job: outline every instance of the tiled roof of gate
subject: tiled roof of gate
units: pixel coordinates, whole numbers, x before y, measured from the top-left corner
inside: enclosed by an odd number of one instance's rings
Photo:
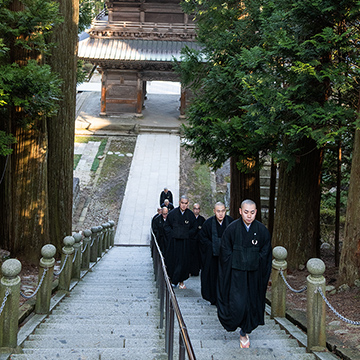
[[[153,61],[166,62],[173,61],[173,58],[180,60],[180,52],[183,47],[188,46],[189,48],[200,49],[200,47],[196,42],[144,40],[136,39],[126,40],[120,39],[98,38],[87,38],[79,42],[78,57],[82,59],[116,60],[139,61]]]

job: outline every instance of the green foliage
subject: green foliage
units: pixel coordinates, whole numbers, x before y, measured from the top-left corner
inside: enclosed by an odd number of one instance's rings
[[[74,154],[74,163],[73,170],[75,170],[80,160],[82,155],[80,154]]]
[[[183,2],[184,9],[196,16],[198,41],[202,46],[201,53],[184,49],[182,62],[177,64],[183,83],[193,91],[194,99],[187,113],[188,125],[184,127],[185,136],[189,141],[187,146],[196,158],[217,168],[229,157],[250,158],[260,151],[263,155],[270,153],[277,162],[286,161],[290,169],[306,151],[301,145],[304,139],[314,139],[318,148],[323,147],[345,137],[352,138],[356,118],[356,101],[359,91],[357,83],[359,54],[357,44],[359,35],[357,23],[360,13],[360,4],[356,1],[337,1],[333,0],[303,1],[278,0],[270,2],[258,1],[247,2],[211,0],[207,1],[191,0]]]
[[[58,106],[57,102],[60,96],[60,80],[52,73],[49,65],[40,65],[34,60],[29,60],[27,65],[21,67],[15,63],[0,67],[0,86],[7,95],[3,97],[7,105],[21,108],[23,115],[20,120],[24,126],[33,124],[37,120],[45,116],[50,116],[56,113]]]
[[[77,63],[77,84],[80,84],[84,82],[86,78],[87,74],[85,70],[84,69],[84,61],[82,60],[78,60]]]
[[[97,153],[92,165],[91,170],[95,172],[98,168],[100,163],[99,157],[100,157],[104,154],[104,150],[106,146],[107,142],[107,139],[102,139]]]
[[[49,37],[53,28],[63,20],[59,15],[59,5],[56,1],[42,0],[23,0],[19,3],[18,12],[10,9],[11,0],[0,0],[0,113],[2,121],[1,126],[4,130],[15,127],[4,124],[15,120],[23,127],[33,127],[39,120],[52,115],[56,112],[58,107],[57,102],[61,96],[60,89],[61,82],[57,75],[53,73],[48,65],[42,63],[42,56],[48,53],[53,44],[49,43]],[[14,136],[2,130],[0,138],[0,155],[6,155],[11,152],[10,145],[15,142]],[[12,116],[16,111],[17,117]],[[30,60],[33,58],[38,60]]]
[[[90,26],[92,21],[95,17],[104,7],[104,1],[94,0],[80,0],[79,13],[79,33],[83,32],[84,31]]]
[[[0,9],[0,36],[5,42],[14,41],[13,45],[32,51],[37,51],[45,54],[49,49],[48,38],[51,33],[53,27],[62,22],[62,19],[59,15],[59,5],[56,1],[42,0],[22,0],[23,10],[19,11],[12,11],[9,7],[11,0],[3,0]]]
[[[8,134],[3,131],[0,131],[0,155],[5,156],[9,155],[12,153],[11,144],[15,143],[16,141],[15,137],[11,134]]]

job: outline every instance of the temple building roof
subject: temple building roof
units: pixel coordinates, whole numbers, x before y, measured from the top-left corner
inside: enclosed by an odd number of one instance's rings
[[[94,60],[142,61],[171,62],[175,59],[180,61],[180,53],[182,48],[186,46],[190,48],[200,50],[200,46],[195,42],[180,41],[154,40],[126,39],[98,38],[87,38],[79,42],[78,55],[79,59]]]

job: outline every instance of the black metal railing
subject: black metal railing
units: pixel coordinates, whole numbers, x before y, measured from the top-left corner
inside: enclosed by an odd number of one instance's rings
[[[168,355],[169,360],[173,360],[174,348],[174,344],[175,324],[174,320],[175,314],[177,319],[179,327],[179,360],[185,360],[185,354],[187,354],[189,360],[195,360],[196,358],[185,323],[183,318],[171,283],[167,273],[165,261],[159,246],[155,235],[151,229],[151,249],[153,260],[156,285],[158,289],[158,296],[160,300],[160,328],[163,328],[164,324],[164,313],[165,315],[165,349]]]

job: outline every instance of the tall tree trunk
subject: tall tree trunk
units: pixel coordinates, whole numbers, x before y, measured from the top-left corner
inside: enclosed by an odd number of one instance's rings
[[[305,139],[299,147],[303,150],[304,155],[299,157],[294,167],[289,171],[287,171],[287,163],[280,163],[278,193],[273,235],[273,246],[284,246],[288,252],[288,256],[287,260],[290,268],[296,268],[300,265],[306,263],[308,259],[317,256],[319,251],[320,217],[320,179],[323,151],[316,148],[316,144],[313,140]]]
[[[340,248],[340,218],[341,196],[341,179],[342,175],[341,172],[342,156],[341,145],[341,141],[338,142],[337,151],[337,169],[336,173],[337,181],[336,193],[335,226],[334,242],[335,252],[335,266],[337,267],[339,266],[340,254],[339,248]]]
[[[249,171],[243,172],[239,170],[237,164],[238,160],[232,156],[230,159],[230,215],[235,219],[240,218],[239,209],[242,201],[246,199],[250,199],[254,201],[257,205],[258,212],[257,213],[257,219],[261,221],[261,212],[260,189],[260,180],[258,167],[257,161],[242,161]]]
[[[0,235],[0,245],[10,251],[12,256],[20,257],[25,256],[28,261],[38,263],[41,247],[49,241],[48,204],[47,181],[47,131],[45,119],[37,120],[29,125],[24,125],[22,108],[8,106],[8,110],[1,123],[1,128],[7,132],[14,134],[17,142],[12,146],[13,150],[7,161],[5,175],[0,186],[0,198],[1,202],[0,211],[1,226]],[[10,50],[9,62],[16,63],[21,66],[26,65],[29,59],[42,60],[39,53],[15,44],[15,38],[6,38],[6,44]],[[9,9],[15,12],[24,10],[24,4],[18,0],[14,0],[9,5]]]
[[[276,192],[277,172],[277,166],[274,162],[273,157],[271,160],[270,185],[269,201],[268,218],[268,226],[267,226],[270,233],[272,236],[273,231],[275,214],[275,206]]]
[[[13,145],[13,152],[9,157],[3,182],[0,187],[1,197],[0,217],[1,221],[0,245],[10,251],[12,256],[20,257],[25,256],[28,261],[38,263],[41,248],[49,239],[48,209],[47,186],[47,165],[46,156],[47,140],[46,125],[44,120],[43,124],[31,128],[13,127],[13,133],[17,139],[17,143]]]
[[[65,21],[54,30],[52,41],[57,44],[52,51],[52,55],[47,61],[51,66],[53,71],[57,72],[63,81],[62,88],[63,97],[60,105],[60,109],[56,117],[49,119],[48,124],[49,147],[48,150],[48,168],[49,202],[50,234],[51,241],[57,248],[60,252],[62,245],[62,241],[64,237],[72,234],[72,212],[73,190],[74,135],[75,127],[76,93],[77,51],[79,3],[74,0],[59,0],[60,8],[60,13]]]
[[[348,195],[345,228],[345,232],[340,260],[339,273],[341,282],[349,285],[353,285],[355,280],[360,278],[360,130],[356,130],[355,135],[350,178],[350,183]]]

